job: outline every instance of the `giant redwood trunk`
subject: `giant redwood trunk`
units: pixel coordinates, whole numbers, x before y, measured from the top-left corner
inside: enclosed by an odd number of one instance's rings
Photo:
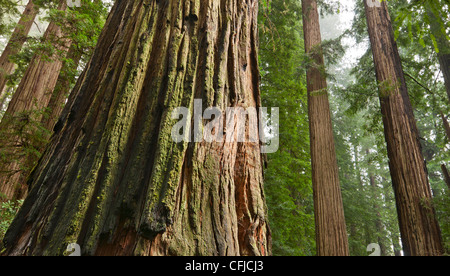
[[[42,139],[37,139],[36,136],[42,136],[43,133],[38,134],[39,128],[35,126],[41,121],[42,115],[44,110],[49,104],[61,70],[63,65],[63,60],[61,57],[61,53],[67,52],[71,43],[69,39],[63,38],[62,28],[52,21],[47,28],[43,38],[46,41],[61,40],[55,45],[55,50],[52,54],[45,53],[44,56],[39,52],[34,55],[22,79],[9,104],[0,124],[0,129],[2,136],[0,139],[1,150],[3,158],[0,167],[0,194],[5,195],[9,199],[23,199],[27,194],[26,179],[36,159],[31,158],[27,151],[33,151],[40,147],[36,144],[35,140],[39,140],[39,145]],[[67,6],[67,0],[62,0],[59,7],[60,10],[65,10]]]
[[[347,236],[339,178],[330,110],[328,97],[326,77],[323,71],[324,65],[324,60],[321,48],[321,38],[317,5],[315,0],[303,0],[302,2],[304,35],[306,52],[310,55],[314,65],[308,68],[307,75],[308,104],[309,108],[311,155],[315,213],[317,254],[323,256],[349,255]]]
[[[13,73],[15,66],[15,64],[9,60],[10,56],[18,53],[21,49],[26,40],[26,39],[38,12],[38,10],[35,6],[32,0],[30,0],[25,8],[17,25],[8,43],[5,48],[0,57],[0,109],[2,109],[7,95],[5,87],[7,82],[7,76]]]
[[[365,0],[366,14],[376,73],[379,86],[379,93],[389,160],[390,170],[395,194],[403,247],[405,255],[438,255],[443,253],[443,249],[439,226],[435,217],[435,212],[431,202],[432,196],[425,164],[420,145],[419,136],[402,69],[400,58],[396,44],[386,1],[377,4],[371,0]]]
[[[160,0],[142,1],[116,0],[93,55],[71,94],[60,121],[55,125],[55,135],[30,179],[31,191],[6,235],[6,255],[63,255],[68,243],[79,243],[83,255],[270,255],[270,239],[263,187],[263,175],[259,143],[248,142],[176,143],[171,139],[171,129],[174,124],[171,113],[175,107],[188,107],[192,110],[194,99],[202,99],[205,106],[227,107],[231,106],[256,107],[260,106],[259,75],[257,57],[257,23],[258,1],[212,0]]]

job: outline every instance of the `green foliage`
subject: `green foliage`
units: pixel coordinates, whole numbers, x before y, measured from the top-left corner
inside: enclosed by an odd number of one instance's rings
[[[13,201],[3,201],[3,198],[0,194],[0,244],[9,226],[13,220],[19,209],[23,203],[23,200]]]
[[[449,17],[450,6],[442,0],[418,0],[414,1],[394,1],[391,5],[394,11],[393,15],[395,27],[395,37],[398,38],[402,34],[407,34],[410,41],[414,43],[418,40],[420,44],[424,49],[427,45],[432,46],[437,53],[444,49],[440,49],[436,37],[442,37],[447,40],[450,40],[449,33],[450,28]]]
[[[17,8],[18,5],[16,1],[8,0],[0,0],[0,36],[2,36],[7,34],[11,31],[12,23],[11,17],[18,16],[19,12]]]
[[[445,252],[446,255],[450,255],[450,198],[450,190],[446,189],[441,191],[440,193],[435,195],[434,201],[433,203],[436,210],[436,214],[441,228],[442,236],[444,244]]]
[[[2,174],[11,176],[19,173],[26,175],[30,172],[41,155],[42,149],[46,144],[51,134],[41,123],[40,118],[46,115],[46,110],[34,110],[30,111],[17,113],[13,116],[4,116],[2,120],[7,120],[10,128],[0,130],[0,162],[7,164],[11,163],[13,160],[18,166],[14,170],[1,172]]]
[[[269,9],[261,9],[260,18],[260,63],[262,78],[262,97],[263,107],[280,107],[280,147],[277,152],[268,155],[267,166],[265,173],[265,185],[273,243],[273,255],[315,255],[314,221],[312,196],[311,169],[309,150],[309,133],[306,90],[304,83],[306,74],[304,67],[305,61],[301,20],[301,7],[299,1],[271,0]]]
[[[108,6],[101,1],[83,1],[80,7],[69,8],[65,11],[54,9],[50,10],[46,20],[54,22],[61,27],[63,33],[67,35],[63,38],[69,38],[76,47],[81,51],[89,56],[88,52],[92,52],[97,43],[97,39],[105,22],[108,10]],[[59,41],[53,41],[53,45],[59,43]]]

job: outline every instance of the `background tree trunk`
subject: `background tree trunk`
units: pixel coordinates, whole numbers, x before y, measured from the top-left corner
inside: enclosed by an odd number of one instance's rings
[[[386,245],[382,237],[383,237],[384,229],[383,222],[381,216],[381,212],[380,207],[377,203],[373,204],[374,211],[376,214],[375,227],[377,235],[377,240],[379,247],[380,245],[380,250],[381,256],[386,256]],[[371,173],[369,176],[371,188],[372,188],[372,193],[373,197],[376,203],[378,201],[378,194],[377,190],[378,188],[376,182],[375,176]],[[369,154],[368,152],[367,150],[367,154]]]
[[[9,57],[18,53],[21,49],[26,40],[26,38],[38,13],[38,9],[35,7],[34,3],[30,0],[25,8],[19,21],[13,33],[0,58],[0,111],[3,107],[4,99],[7,95],[5,87],[7,82],[7,76],[13,73],[15,66],[13,62],[9,61]]]
[[[56,84],[49,101],[47,107],[46,115],[41,120],[42,125],[45,129],[52,130],[60,116],[70,93],[71,82],[71,78],[70,74],[65,72],[61,72],[58,77]],[[82,57],[82,55],[77,48],[73,43],[67,54],[66,58],[71,60],[73,66],[78,67],[80,61]]]
[[[442,172],[443,172],[445,183],[446,183],[448,188],[450,189],[450,175],[448,170],[445,164],[442,164],[441,167]]]
[[[442,112],[441,110],[440,114],[443,124],[446,135],[448,140],[450,141],[450,125],[447,119]]]
[[[0,129],[3,135],[1,138],[2,152],[11,158],[4,160],[0,166],[0,193],[4,194],[8,199],[22,199],[26,196],[27,188],[25,184],[26,178],[29,173],[28,167],[32,166],[35,160],[28,164],[29,156],[27,156],[25,148],[28,150],[38,147],[33,141],[23,137],[32,137],[37,134],[27,130],[27,124],[34,125],[38,124],[41,120],[43,111],[47,107],[58,79],[63,63],[60,52],[67,52],[71,43],[68,39],[64,39],[61,29],[56,23],[51,22],[48,27],[44,35],[43,40],[53,40],[56,38],[62,38],[58,45],[55,46],[56,50],[50,57],[43,57],[41,53],[36,53],[32,59],[16,91],[13,96],[3,117],[0,124]],[[59,7],[60,11],[67,9],[67,0],[62,0]],[[19,124],[23,130],[16,129]],[[32,126],[33,130],[40,127]],[[20,136],[16,135],[20,132]]]
[[[259,143],[205,143],[173,143],[170,130],[175,123],[171,118],[172,109],[182,106],[192,109],[194,97],[202,99],[205,106],[227,107],[232,106],[260,106],[258,57],[257,48],[258,37],[257,24],[258,1],[175,0],[159,1],[130,1],[118,0],[112,9],[93,55],[71,95],[63,113],[63,118],[57,123],[52,141],[30,179],[31,191],[19,213],[6,234],[6,255],[58,255],[63,253],[68,243],[78,242],[84,255],[271,255],[270,239],[263,188],[263,170]]]
[[[308,103],[309,109],[311,150],[312,176],[314,195],[314,201],[316,225],[316,232],[317,254],[323,256],[349,255],[348,243],[338,171],[328,96],[326,79],[323,71],[324,67],[324,63],[323,54],[321,48],[321,39],[317,3],[313,0],[303,0],[302,2],[304,35],[306,52],[308,53],[315,64],[308,69],[307,74]]]
[[[400,58],[394,36],[386,2],[382,2],[380,7],[369,7],[365,0],[366,15],[379,89],[381,107],[385,131],[391,176],[393,182],[403,246],[406,255],[439,255],[443,253],[443,249],[439,226],[436,219],[434,209],[431,203],[432,196],[428,179],[427,171],[421,149],[418,132],[403,73]]]

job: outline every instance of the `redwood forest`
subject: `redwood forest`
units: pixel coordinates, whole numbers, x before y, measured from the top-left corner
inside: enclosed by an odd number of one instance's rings
[[[0,256],[183,256],[187,257],[228,256],[450,256],[450,0],[0,0]],[[264,258],[253,262],[203,263],[192,260],[182,264],[185,271],[258,271],[264,269]]]

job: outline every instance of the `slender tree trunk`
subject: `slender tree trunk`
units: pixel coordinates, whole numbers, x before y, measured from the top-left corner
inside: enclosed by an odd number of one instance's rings
[[[49,101],[47,107],[46,115],[43,117],[41,122],[43,127],[48,130],[53,130],[54,127],[61,114],[69,95],[72,81],[71,76],[67,75],[64,69],[59,75],[58,79]],[[78,67],[80,61],[83,55],[78,51],[77,47],[73,44],[69,50],[66,58],[72,60],[72,66]],[[65,63],[63,66],[67,66]]]
[[[360,186],[360,190],[358,190],[362,193],[365,193],[365,190],[364,183],[360,166],[360,162],[357,137],[351,139],[351,142],[352,140],[354,144],[353,148],[354,146],[353,152],[355,160],[354,164],[355,166],[355,171],[357,175],[358,182]],[[366,221],[362,221],[362,227],[364,231],[365,244],[368,245],[374,242],[373,232],[373,225],[372,225]],[[366,204],[364,208],[368,208],[369,204]],[[363,204],[365,203],[360,203]]]
[[[448,140],[450,141],[450,125],[447,119],[441,111],[440,114],[444,127],[445,132]]]
[[[1,96],[0,101],[0,112],[2,112],[6,102],[7,102],[8,95],[10,95],[13,91],[13,87],[6,87],[4,92]],[[0,117],[0,121],[3,116],[3,113]]]
[[[38,10],[35,6],[32,0],[30,0],[25,8],[19,21],[13,33],[0,58],[0,110],[2,109],[7,95],[5,87],[7,82],[7,76],[13,73],[15,68],[15,64],[9,60],[9,57],[18,53],[21,49],[26,40],[26,39],[38,12]]]
[[[270,240],[263,186],[263,174],[260,144],[251,142],[175,143],[171,137],[171,129],[175,123],[171,116],[173,109],[182,106],[187,107],[192,111],[194,99],[202,99],[205,106],[227,107],[232,106],[260,106],[259,75],[257,46],[258,40],[257,23],[258,1],[201,0],[131,1],[118,0],[111,11],[91,60],[76,85],[63,112],[63,117],[55,126],[55,134],[30,179],[31,191],[5,237],[6,255],[59,255],[64,253],[68,243],[79,243],[83,255],[267,255],[271,253]],[[238,130],[236,126],[225,131],[229,133]]]
[[[447,94],[449,102],[450,104],[450,54],[446,53],[448,54],[441,53],[443,54],[438,54],[439,61],[441,70],[442,70],[444,78]]]
[[[383,234],[385,233],[382,218],[381,220],[380,206],[376,203],[374,203],[373,208],[376,215],[375,224],[376,234],[381,251],[381,256],[386,256],[386,246],[383,239]],[[373,196],[372,198],[377,202],[379,199],[377,190],[378,188],[376,184],[376,180],[374,175],[370,172],[369,178]],[[365,153],[369,154],[369,150]]]
[[[339,179],[331,117],[325,76],[321,70],[324,66],[324,61],[321,49],[321,39],[317,3],[313,0],[303,0],[302,2],[305,45],[306,52],[310,55],[316,66],[310,67],[307,72],[307,81],[310,129],[311,144],[312,176],[314,195],[316,230],[317,254],[321,256],[328,255],[349,255],[348,243],[346,229]]]
[[[32,59],[20,83],[9,104],[0,124],[0,129],[3,135],[0,139],[3,154],[10,157],[6,160],[4,159],[0,167],[0,193],[4,194],[8,199],[22,199],[26,196],[27,190],[25,183],[31,164],[26,163],[29,159],[24,148],[31,149],[35,146],[33,141],[27,139],[26,137],[33,137],[34,134],[27,130],[29,125],[33,125],[41,122],[42,112],[47,106],[50,100],[63,64],[60,54],[54,53],[49,59],[43,57],[38,52]],[[61,29],[56,23],[51,22],[46,31],[43,38],[45,40],[59,38],[63,37]],[[56,46],[57,51],[67,51],[70,46],[71,42],[64,38],[64,42]],[[65,10],[67,6],[67,0],[62,0],[59,7],[60,10]],[[19,124],[21,129],[16,129]]]
[[[450,189],[450,175],[448,170],[445,164],[442,164],[441,167],[442,172],[443,172],[445,183],[446,183],[448,188]]]
[[[395,234],[393,234],[393,241],[392,239],[393,244],[394,256],[402,256],[401,249],[402,249],[400,243],[400,239],[397,233]]]
[[[370,4],[371,0],[365,0],[366,13],[377,78],[379,85],[380,100],[386,138],[390,169],[396,200],[400,229],[405,255],[439,255],[443,253],[443,249],[439,226],[436,219],[434,209],[431,203],[432,197],[427,171],[421,149],[418,131],[404,78],[401,62],[394,36],[386,2],[384,1],[378,5]]]

